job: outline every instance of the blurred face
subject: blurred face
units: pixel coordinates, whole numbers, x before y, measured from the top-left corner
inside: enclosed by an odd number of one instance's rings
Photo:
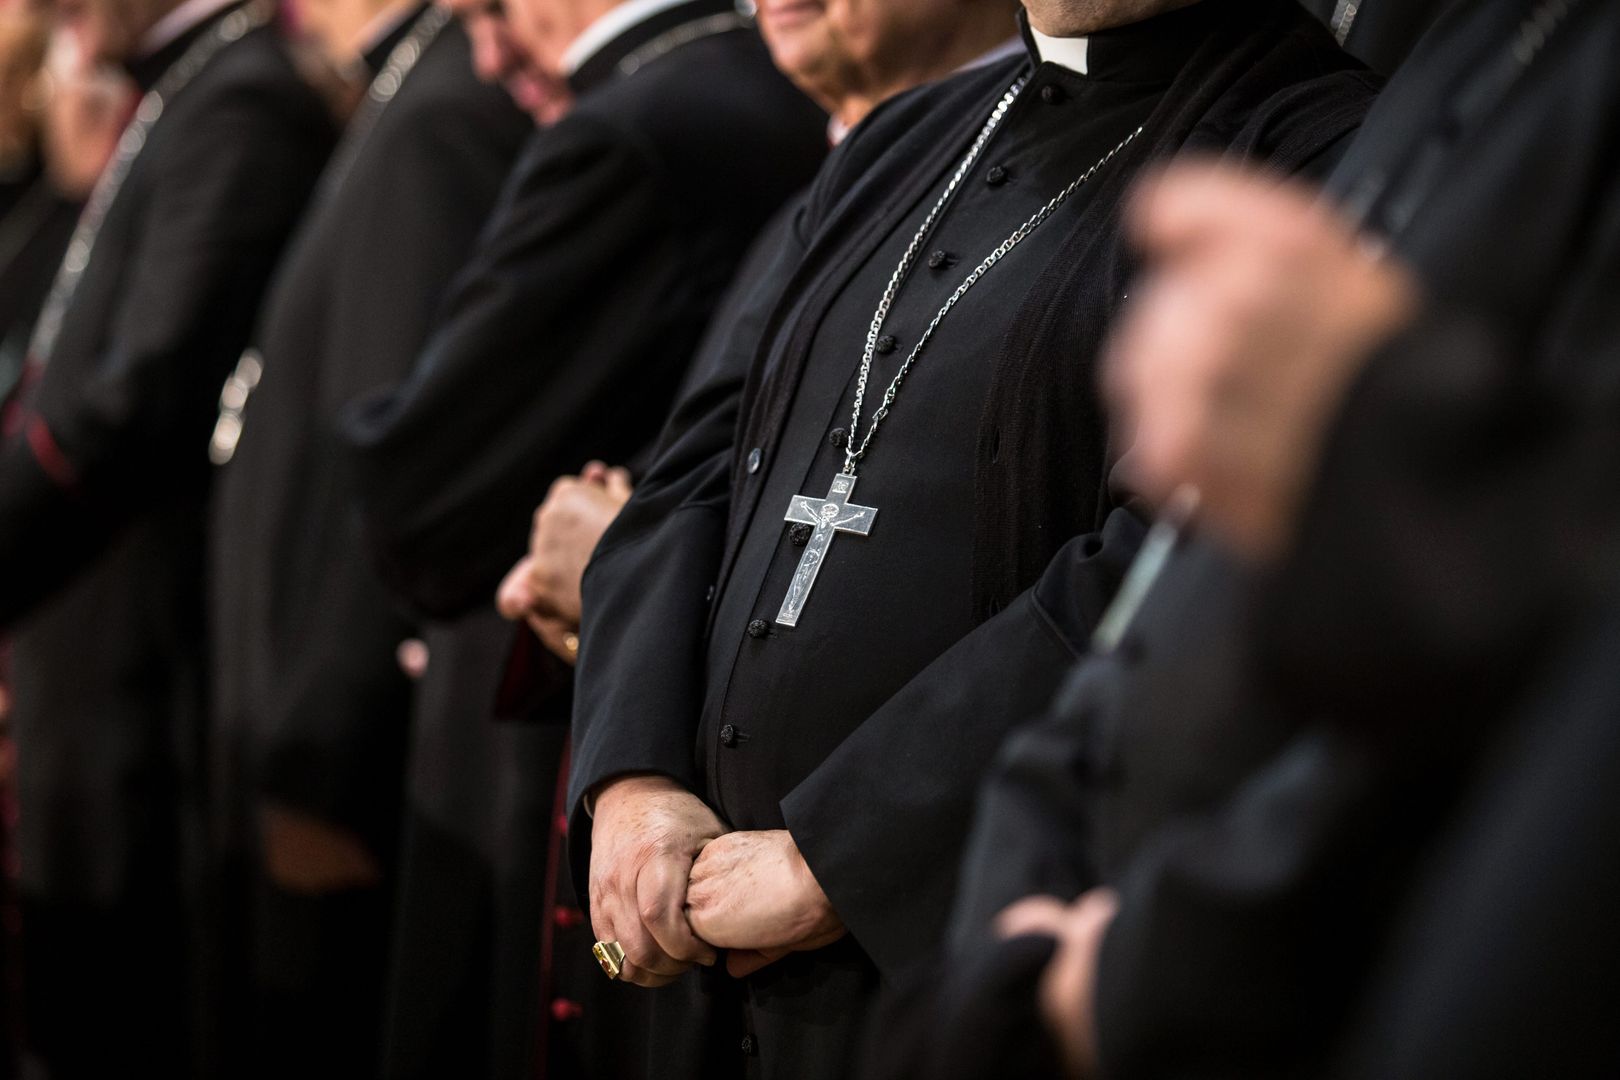
[[[837,115],[849,99],[862,99],[869,106],[888,94],[943,75],[1013,35],[1015,7],[1000,0],[758,0],[759,25],[778,67],[810,96]]]
[[[1032,26],[1043,33],[1060,37],[1079,36],[1099,30],[1129,25],[1168,11],[1190,6],[1199,0],[1023,0]]]
[[[520,108],[542,124],[554,122],[566,107],[566,92],[557,80],[547,76],[530,50],[515,32],[509,5],[501,0],[445,0],[447,6],[462,23],[470,39],[475,71],[483,81],[502,86]]]
[[[619,4],[622,0],[507,0],[514,36],[544,71],[558,78],[562,77],[562,59],[569,46],[600,16]]]
[[[0,3],[0,167],[9,164],[12,159],[31,152],[38,119],[36,102],[29,100],[36,95],[45,49],[45,22],[20,5],[6,6]]]
[[[180,0],[52,0],[58,25],[73,35],[86,56],[98,61],[117,62],[132,58],[141,39],[152,26],[179,4]]]

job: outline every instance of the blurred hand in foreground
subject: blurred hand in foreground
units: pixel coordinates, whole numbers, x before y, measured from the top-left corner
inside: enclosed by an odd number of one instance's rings
[[[1182,485],[1199,489],[1203,522],[1242,555],[1263,562],[1285,549],[1333,418],[1350,384],[1374,351],[1414,317],[1419,301],[1416,282],[1307,190],[1227,165],[1184,164],[1171,167],[1139,190],[1130,211],[1132,227],[1148,269],[1116,331],[1106,362],[1107,393],[1131,447],[1123,466],[1138,491],[1159,503]]]

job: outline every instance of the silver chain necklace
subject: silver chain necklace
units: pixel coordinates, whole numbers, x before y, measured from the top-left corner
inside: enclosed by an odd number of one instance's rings
[[[448,8],[435,3],[420,15],[408,34],[390,52],[379,72],[369,84],[363,101],[349,121],[348,129],[322,179],[320,199],[328,199],[340,189],[383,115],[403,87],[406,79],[428,49],[455,18]]]
[[[866,338],[858,379],[843,471],[834,478],[827,498],[821,499],[800,495],[792,498],[785,521],[814,528],[775,621],[781,626],[796,627],[835,534],[870,535],[878,509],[849,502],[857,480],[857,468],[894,403],[906,377],[954,306],[996,265],[1047,221],[1062,205],[1143,133],[1141,125],[1032,215],[980,262],[946,300],[900,367],[873,414],[866,434],[857,445],[868,382],[882,331],[900,289],[941,216],[1027,84],[1028,78],[1019,78],[1003,96],[904,253],[879,302]]]
[[[103,171],[85,207],[41,313],[29,347],[29,356],[38,368],[48,363],[106,220],[152,132],[172,100],[191,83],[218,54],[254,30],[267,25],[275,16],[274,0],[254,0],[221,19],[210,32],[191,45],[142,98],[133,118],[121,135],[113,157]]]

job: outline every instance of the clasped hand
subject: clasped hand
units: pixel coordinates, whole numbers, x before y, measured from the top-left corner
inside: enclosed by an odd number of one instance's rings
[[[633,777],[614,781],[599,793],[595,806],[589,892],[593,929],[599,941],[618,941],[627,954],[619,979],[644,987],[665,986],[696,965],[713,965],[725,949],[727,971],[742,978],[793,952],[820,948],[841,938],[846,931],[787,831],[728,832],[704,802],[671,781],[660,777]]]

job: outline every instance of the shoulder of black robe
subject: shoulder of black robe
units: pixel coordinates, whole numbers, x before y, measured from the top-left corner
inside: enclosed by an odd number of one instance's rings
[[[1075,491],[1073,471],[1106,475],[1120,452],[1105,445],[1090,365],[1057,359],[1095,356],[1134,269],[1118,221],[1134,171],[1124,167],[1104,179],[1073,230],[1074,247],[1036,283],[1009,331],[986,413],[977,504],[975,606],[984,621],[878,710],[781,804],[789,829],[847,926],[887,974],[925,958],[943,937],[978,784],[1004,735],[1045,708],[1065,672],[1088,648],[1091,634],[1145,532],[1124,490]],[[1289,174],[1319,168],[1339,151],[1372,100],[1378,81],[1348,59],[1295,3],[1262,4],[1242,18],[1211,7],[1213,32],[1148,124],[1138,166],[1184,151],[1220,152]],[[882,181],[886,159],[866,171],[838,202],[823,230],[834,230]],[[782,401],[763,379],[742,445],[760,445]],[[847,812],[847,792],[873,792],[868,810],[853,820]],[[862,135],[878,141],[907,137],[876,124]],[[1039,315],[1061,304],[1073,315],[1059,320]],[[939,138],[920,117],[909,126]],[[973,125],[983,122],[982,110],[966,109]],[[899,107],[885,117],[890,124],[906,114]],[[994,88],[994,74],[972,77]]]
[[[593,459],[624,461],[654,437],[704,327],[749,241],[774,211],[807,180],[825,152],[824,117],[775,70],[757,34],[738,30],[691,42],[630,74],[586,90],[565,120],[532,136],[480,247],[409,381],[393,394],[368,401],[349,416],[348,431],[365,529],[378,564],[391,587],[426,611],[444,614],[487,601],[501,576],[522,553],[532,514],[553,480]]]
[[[1348,1077],[1384,1076],[1428,1080],[1450,1077],[1509,1078],[1541,1075],[1575,1078],[1610,1077],[1620,1065],[1620,1029],[1614,1022],[1614,1003],[1620,999],[1620,968],[1606,960],[1620,952],[1620,689],[1614,659],[1620,652],[1620,608],[1611,600],[1601,621],[1579,627],[1568,650],[1536,681],[1474,774],[1440,835],[1392,933],[1329,1075]]]
[[[362,142],[333,161],[346,172],[306,220],[280,269],[257,336],[265,372],[245,411],[241,440],[220,481],[214,525],[217,708],[256,739],[262,789],[278,799],[390,842],[397,822],[369,781],[401,748],[410,690],[394,651],[415,629],[376,579],[353,525],[351,496],[340,481],[337,414],[354,397],[405,378],[457,268],[465,262],[531,125],[503,92],[478,80],[471,67],[466,33],[452,23],[430,43]]]
[[[199,497],[209,479],[205,451],[220,384],[245,343],[266,282],[308,196],[333,137],[326,108],[296,72],[274,28],[253,31],[222,51],[167,107],[111,211],[39,387],[35,411],[0,453],[0,564],[9,568],[0,583],[0,624],[14,621],[67,583],[116,540],[120,527],[157,504]]]

